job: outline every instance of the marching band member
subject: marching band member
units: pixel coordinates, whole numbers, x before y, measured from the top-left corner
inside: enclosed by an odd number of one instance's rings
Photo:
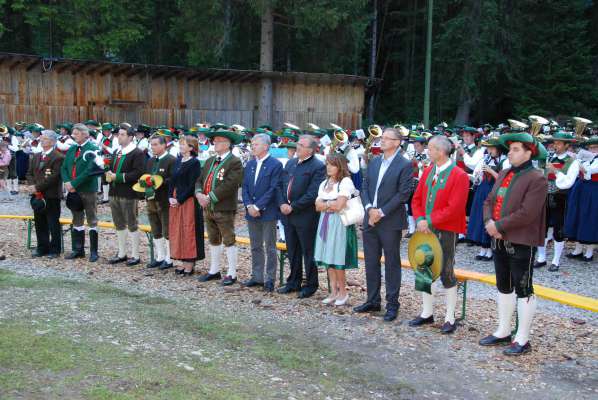
[[[72,124],[68,123],[64,123],[58,125],[60,135],[58,139],[56,144],[56,148],[64,155],[68,150],[71,146],[76,144],[74,140],[70,136],[72,128]]]
[[[551,265],[548,270],[554,272],[559,270],[560,260],[565,244],[564,226],[567,203],[567,199],[569,190],[573,185],[579,174],[579,162],[573,157],[568,152],[570,144],[576,141],[573,134],[565,132],[558,132],[553,135],[553,139],[555,154],[547,160],[545,172],[548,182],[547,220],[553,227],[554,253]],[[537,261],[534,265],[535,269],[546,265],[546,247],[550,238],[547,237],[543,247],[539,247]]]
[[[101,125],[101,133],[96,140],[96,144],[101,150],[102,157],[107,160],[112,160],[114,154],[119,148],[117,137],[113,133],[114,125],[108,122]],[[105,204],[109,203],[109,196],[110,184],[106,180],[105,176],[101,176],[101,183],[102,199],[101,204]],[[85,125],[93,126],[93,124],[88,125],[87,121]]]
[[[473,198],[466,238],[471,243],[481,246],[480,252],[474,259],[484,261],[490,261],[492,258],[492,251],[490,247],[490,237],[487,233],[484,226],[483,211],[484,202],[486,198],[491,191],[498,173],[503,169],[503,165],[506,158],[503,154],[504,147],[499,143],[499,136],[495,136],[482,143],[482,146],[486,147],[488,152],[473,172],[473,184],[476,188]]]
[[[148,137],[150,129],[148,125],[138,125],[135,131],[135,138],[134,142],[135,142],[137,148],[143,152],[148,157],[150,150],[150,145]]]
[[[410,238],[415,231],[415,221],[412,210],[411,203],[415,190],[424,170],[429,166],[430,161],[426,147],[427,139],[422,136],[417,135],[410,138],[413,143],[413,153],[410,154],[409,160],[411,161],[413,169],[413,189],[408,204],[406,205],[408,218],[408,234],[404,237]]]
[[[498,294],[498,307],[499,327],[494,333],[480,340],[480,345],[487,346],[512,343],[503,353],[510,356],[517,356],[530,351],[529,335],[536,306],[532,280],[533,274],[532,262],[536,246],[543,244],[545,234],[546,214],[544,204],[546,200],[547,188],[546,179],[539,170],[533,167],[532,159],[540,159],[546,156],[545,149],[534,137],[527,133],[512,133],[501,136],[501,142],[510,149],[508,155],[511,167],[500,172],[493,187],[484,204],[484,218],[487,232],[491,236]],[[515,338],[511,341],[511,319],[517,302],[518,329]]]
[[[573,252],[566,255],[567,258],[578,259],[587,262],[593,261],[593,253],[594,247],[598,242],[598,231],[595,226],[598,226],[598,136],[594,136],[582,145],[587,146],[590,153],[585,160],[580,162],[580,177],[571,189],[567,203],[567,211],[565,219],[565,236],[572,240],[577,241],[576,246]],[[586,246],[585,255],[583,251],[582,245]]]
[[[429,156],[434,165],[427,168],[420,179],[412,201],[413,212],[419,232],[433,233],[438,237],[443,253],[440,277],[446,292],[446,309],[445,322],[441,328],[441,333],[448,334],[456,330],[455,313],[457,294],[457,282],[454,272],[455,251],[457,240],[457,235],[466,231],[466,207],[469,185],[469,176],[450,159],[453,145],[449,139],[443,136],[438,135],[431,138],[428,145]],[[433,323],[433,291],[429,293],[422,291],[423,310],[415,319],[410,321],[409,325],[415,327]]]

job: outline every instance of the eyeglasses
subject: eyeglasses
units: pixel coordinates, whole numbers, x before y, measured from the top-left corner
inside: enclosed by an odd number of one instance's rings
[[[381,140],[402,140],[397,138],[392,138],[383,136],[382,135]]]

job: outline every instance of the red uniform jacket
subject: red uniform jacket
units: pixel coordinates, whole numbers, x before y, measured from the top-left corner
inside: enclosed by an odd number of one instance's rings
[[[450,167],[440,173],[434,185],[432,183],[436,167],[432,165],[425,169],[414,194],[412,201],[413,216],[417,222],[422,219],[426,219],[431,228],[458,233],[466,233],[466,205],[469,192],[469,178],[467,174],[453,163]]]

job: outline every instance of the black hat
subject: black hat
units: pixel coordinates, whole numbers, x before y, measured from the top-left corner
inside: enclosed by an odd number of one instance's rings
[[[82,199],[78,192],[69,192],[67,195],[66,202],[66,206],[73,212],[80,212],[84,210],[84,207]]]
[[[46,206],[46,203],[44,198],[35,194],[31,195],[30,203],[31,207],[34,212],[40,212],[44,210]]]

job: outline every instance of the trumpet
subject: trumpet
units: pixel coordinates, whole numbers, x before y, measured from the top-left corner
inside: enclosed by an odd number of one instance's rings
[[[577,138],[580,139],[583,137],[583,134],[587,126],[587,125],[592,123],[592,121],[588,119],[579,117],[574,117],[573,120],[575,124],[575,133]]]
[[[537,136],[541,132],[543,125],[547,125],[551,122],[550,121],[540,116],[535,115],[531,115],[527,118],[531,121],[532,125],[530,131],[531,135],[533,136]]]

